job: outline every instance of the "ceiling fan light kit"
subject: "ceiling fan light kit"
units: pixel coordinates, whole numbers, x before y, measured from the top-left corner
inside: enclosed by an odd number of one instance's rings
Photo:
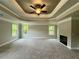
[[[37,8],[36,11],[37,14],[40,14],[41,13],[41,9],[39,8]]]

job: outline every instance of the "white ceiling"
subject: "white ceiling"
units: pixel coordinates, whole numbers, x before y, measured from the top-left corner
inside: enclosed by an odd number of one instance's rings
[[[18,19],[20,19],[20,20],[24,20],[24,21],[30,21],[30,20],[33,21],[34,20],[38,21],[38,20],[44,20],[47,21],[47,20],[56,20],[56,19],[59,19],[57,18],[58,16],[61,17],[61,14],[64,15],[65,13],[63,14],[63,12],[67,11],[68,9],[70,9],[72,6],[75,5],[76,3],[79,3],[79,0],[62,0],[57,4],[57,2],[56,2],[57,0],[44,0],[44,1],[48,1],[44,3],[47,3],[48,5],[47,5],[47,11],[49,11],[49,14],[42,14],[40,16],[38,16],[34,14],[29,14],[24,12],[22,8],[18,4],[15,0],[0,0],[0,10],[1,10],[14,17],[18,18]],[[27,2],[32,0],[26,0],[26,2],[27,4],[31,4],[31,2]],[[29,8],[27,6],[28,10],[27,11],[31,9]],[[53,6],[55,4],[55,5],[57,4],[57,6]],[[58,0],[59,1],[59,0]],[[78,10],[78,9],[77,10]],[[68,12],[69,12],[69,11]]]

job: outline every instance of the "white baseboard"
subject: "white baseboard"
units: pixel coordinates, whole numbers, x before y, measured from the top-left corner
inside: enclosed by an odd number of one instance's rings
[[[71,50],[79,50],[79,47],[74,47],[66,46],[62,43],[59,41],[57,41],[61,44],[65,47],[66,47]]]
[[[79,48],[70,48],[73,50],[79,50]]]
[[[64,45],[64,44],[59,41],[58,41],[60,44],[67,48],[71,50],[72,48],[69,46]]]
[[[0,48],[1,47],[5,45],[9,44],[17,40],[18,39],[15,39],[13,40],[0,44]]]
[[[33,38],[31,39],[43,38],[51,38],[49,37],[23,37],[26,38],[30,39]]]

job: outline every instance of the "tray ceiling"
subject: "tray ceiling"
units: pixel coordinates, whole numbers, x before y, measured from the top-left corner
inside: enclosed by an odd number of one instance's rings
[[[18,4],[26,13],[31,12],[35,9],[33,9],[29,6],[35,4],[46,4],[46,7],[43,9],[47,10],[47,14],[51,13],[58,4],[60,1],[61,0],[15,0]]]
[[[0,0],[0,10],[1,10],[7,13],[8,14],[13,16],[14,14],[14,18],[16,15],[18,19],[19,18],[23,20],[47,20],[52,18],[56,20],[57,15],[58,16],[65,11],[77,3],[79,3],[79,0],[74,0],[76,1],[72,0]],[[40,3],[41,4],[45,3],[46,4],[46,8],[45,8],[48,12],[48,14],[43,14],[39,16],[38,16],[34,14],[30,14],[26,13],[30,11],[33,11],[33,9],[29,7],[31,4],[35,4],[36,3]],[[22,7],[25,8],[25,9],[27,12],[25,13],[22,8]],[[17,1],[17,2],[16,3],[16,1]]]

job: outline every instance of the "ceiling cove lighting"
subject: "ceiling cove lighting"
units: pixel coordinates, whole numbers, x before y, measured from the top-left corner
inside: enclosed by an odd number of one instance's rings
[[[35,4],[40,4],[44,2],[41,0],[32,0],[32,3]]]

